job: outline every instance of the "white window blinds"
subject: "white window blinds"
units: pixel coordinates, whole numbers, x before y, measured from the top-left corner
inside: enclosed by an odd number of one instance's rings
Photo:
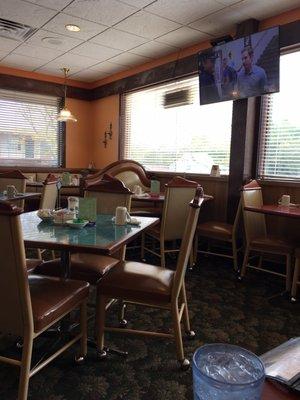
[[[222,174],[228,174],[231,132],[232,110],[232,101],[202,106],[199,105],[199,78],[194,77],[156,86],[151,88],[124,94],[122,98],[121,121],[122,127],[121,158],[133,159],[143,164],[148,170],[202,173],[210,173],[212,164],[219,164]]]
[[[280,57],[280,91],[281,92],[263,97],[261,119],[260,143],[259,152],[258,174],[260,178],[271,179],[300,179],[300,118],[299,101],[300,79],[300,51],[283,55]]]
[[[56,120],[58,112],[60,99],[56,97],[39,95],[28,93],[4,90],[0,90],[0,165],[17,166],[60,166],[61,162],[61,154],[62,142],[58,124]]]

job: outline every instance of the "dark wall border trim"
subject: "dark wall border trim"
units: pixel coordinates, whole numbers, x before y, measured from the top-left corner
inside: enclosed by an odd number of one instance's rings
[[[19,91],[30,92],[45,95],[50,95],[59,97],[63,97],[63,91],[64,85],[56,83],[37,80],[38,79],[32,79],[4,74],[0,74],[0,88],[3,89]],[[92,92],[90,89],[86,89],[72,86],[68,86],[67,91],[68,97],[83,100],[92,100]]]

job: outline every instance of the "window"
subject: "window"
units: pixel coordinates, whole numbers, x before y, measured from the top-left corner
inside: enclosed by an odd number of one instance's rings
[[[58,114],[60,98],[55,97],[38,95],[30,93],[0,90],[0,164],[10,166],[62,166],[63,135],[56,118]]]
[[[299,100],[300,78],[299,72],[300,68],[300,51],[296,52],[282,55],[280,59],[280,91],[281,92],[263,97],[261,120],[261,135],[259,153],[258,172],[259,178],[274,179],[289,179],[300,180],[300,123]]]
[[[151,88],[124,94],[122,98],[122,129],[121,158],[137,160],[149,170],[158,171],[189,172],[210,174],[212,164],[219,164],[222,174],[228,174],[229,166],[231,132],[232,110],[232,105],[231,101],[202,106],[199,105],[199,81],[198,76],[170,83],[159,85]]]

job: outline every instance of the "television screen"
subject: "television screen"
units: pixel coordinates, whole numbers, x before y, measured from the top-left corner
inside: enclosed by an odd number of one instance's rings
[[[200,99],[201,105],[222,101],[239,99],[271,93],[279,91],[279,58],[280,54],[279,45],[279,27],[274,27],[242,38],[218,45],[207,51],[199,53],[198,59],[199,65]]]

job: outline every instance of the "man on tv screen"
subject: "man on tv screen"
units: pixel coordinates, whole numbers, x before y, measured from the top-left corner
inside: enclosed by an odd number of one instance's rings
[[[254,54],[251,46],[245,46],[241,52],[242,63],[243,67],[238,74],[237,79],[237,88],[239,97],[248,97],[261,95],[265,90],[267,83],[267,77],[266,73],[264,69],[254,64],[253,59]]]
[[[229,61],[225,56],[222,61],[222,71],[223,69],[222,76],[222,99],[231,99],[233,95],[235,88],[237,78],[237,74],[235,70],[232,66],[232,61],[230,61],[231,65],[229,65]]]
[[[202,102],[206,104],[214,102],[219,101],[219,95],[215,80],[215,58],[213,53],[207,53],[209,54],[202,55],[200,65],[200,86],[201,96]]]

